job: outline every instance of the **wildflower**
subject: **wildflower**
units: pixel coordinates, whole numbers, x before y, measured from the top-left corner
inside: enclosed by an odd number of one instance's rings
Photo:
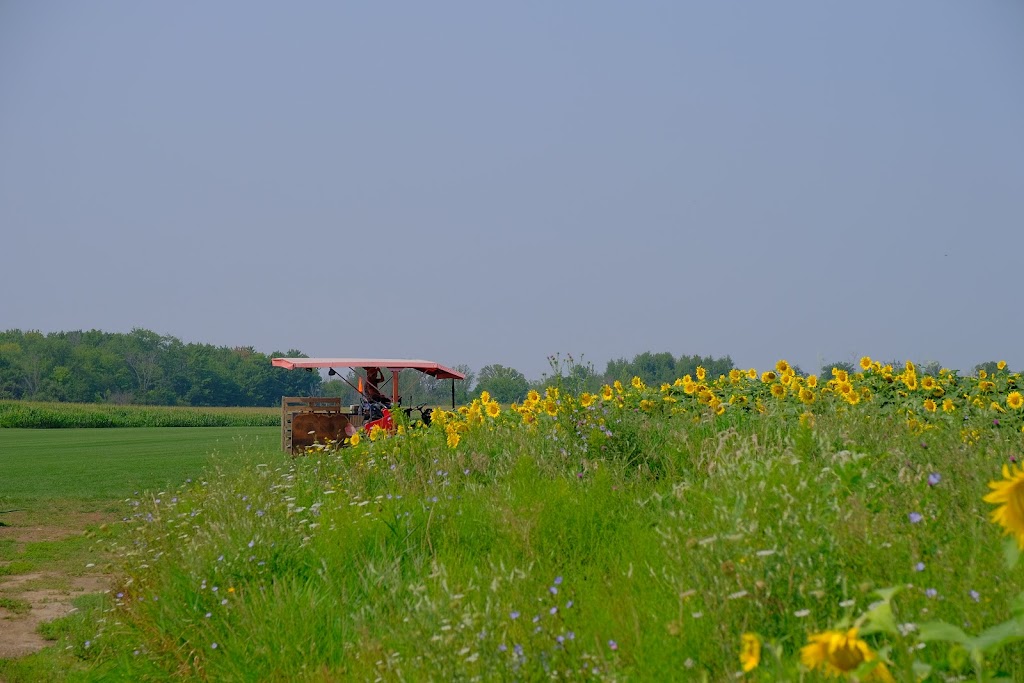
[[[909,520],[912,524],[916,524],[922,521],[923,517],[920,513],[915,512],[911,512],[908,516]]]
[[[801,649],[801,662],[811,670],[820,669],[829,676],[838,676],[853,672],[866,662],[877,661],[877,656],[866,642],[857,637],[858,628],[852,628],[847,631],[828,631],[811,636],[808,644]],[[894,681],[884,663],[880,662],[864,680],[889,682]]]
[[[973,601],[978,602],[980,601],[980,595],[976,590],[972,590],[968,592],[970,596]]]
[[[358,432],[356,432],[350,437],[349,437],[348,441],[351,446],[358,446],[360,441],[360,436]]]
[[[1024,550],[1024,471],[1017,466],[1010,467],[1005,464],[1002,469],[1003,480],[991,482],[987,485],[993,490],[982,499],[986,502],[999,506],[991,514],[991,521],[1003,527],[1005,533],[1015,536],[1019,549]]]
[[[520,616],[520,612],[516,611],[512,611],[510,614],[510,618],[514,620],[518,618]]]
[[[741,646],[739,656],[742,669],[745,673],[751,671],[759,665],[761,653],[761,642],[757,635],[750,633],[746,633],[741,636]]]
[[[609,640],[608,643],[608,647],[612,650],[614,651],[618,649],[618,645],[616,641],[614,640]]]
[[[928,477],[927,482],[929,486],[936,486],[941,480],[941,475],[938,473],[931,473]]]
[[[918,572],[921,572],[925,570],[925,565],[923,562],[919,562],[915,565],[914,569]]]

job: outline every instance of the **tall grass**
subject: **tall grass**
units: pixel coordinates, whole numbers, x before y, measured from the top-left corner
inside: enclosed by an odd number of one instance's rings
[[[22,428],[45,429],[74,428],[163,427],[222,427],[273,426],[280,423],[280,411],[276,408],[211,408],[173,407],[97,404],[52,403],[0,400],[0,428]]]
[[[1024,681],[1024,652],[1011,646],[973,664],[952,646],[916,639],[918,623],[941,619],[973,632],[1011,617],[1011,600],[1022,588],[1020,573],[1006,570],[1000,531],[987,521],[986,485],[1003,464],[1021,458],[1021,435],[977,426],[981,437],[966,444],[957,430],[909,431],[903,420],[835,410],[803,425],[781,410],[739,415],[653,415],[627,410],[601,419],[601,429],[584,429],[582,421],[542,415],[529,426],[499,418],[462,432],[455,449],[442,423],[332,452],[219,469],[171,494],[131,499],[131,525],[116,546],[124,577],[107,605],[77,617],[66,646],[94,678],[241,680],[532,680],[559,678],[607,680],[728,680],[738,675],[740,635],[755,632],[766,643],[761,663],[748,677],[760,680],[818,680],[801,666],[799,651],[811,634],[847,626],[882,603],[878,590],[900,589],[888,604],[899,633],[866,635],[899,680],[945,680],[998,673]]]

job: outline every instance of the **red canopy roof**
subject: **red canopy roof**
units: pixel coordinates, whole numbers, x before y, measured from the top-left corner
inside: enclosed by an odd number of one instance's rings
[[[365,358],[272,358],[272,365],[290,370],[298,368],[338,368],[342,367],[357,368],[366,368],[371,367],[386,368],[390,370],[415,369],[439,379],[465,379],[465,375],[438,363],[424,360]]]

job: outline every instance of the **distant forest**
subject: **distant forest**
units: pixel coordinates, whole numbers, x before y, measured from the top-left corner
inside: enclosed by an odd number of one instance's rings
[[[94,403],[124,403],[196,406],[278,406],[283,395],[315,395],[320,391],[321,379],[317,373],[295,372],[272,367],[270,359],[275,356],[303,356],[296,350],[266,355],[246,346],[233,348],[191,343],[143,329],[136,329],[129,333],[109,333],[96,330],[48,333],[14,330],[0,332],[0,399],[22,399]]]
[[[143,329],[135,329],[128,333],[110,333],[96,330],[47,333],[15,330],[0,332],[0,399],[105,403],[200,406],[278,406],[282,396],[337,395],[347,404],[358,402],[356,373],[347,371],[325,382],[318,372],[289,371],[271,366],[271,358],[306,356],[296,349],[265,354],[250,347],[228,347],[191,343]],[[610,360],[602,373],[581,359],[559,355],[550,357],[550,371],[532,382],[514,368],[492,363],[476,371],[463,364],[454,367],[466,375],[467,381],[455,383],[455,402],[464,403],[486,390],[499,402],[521,401],[529,391],[558,383],[573,391],[598,391],[603,384],[638,376],[651,385],[670,382],[703,366],[713,378],[733,368],[732,359],[645,352],[628,359]],[[399,385],[404,404],[450,402],[452,389],[450,381],[436,380],[415,371],[402,372]]]

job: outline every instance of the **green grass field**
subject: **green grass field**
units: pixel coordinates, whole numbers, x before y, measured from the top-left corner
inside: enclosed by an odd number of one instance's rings
[[[42,504],[55,499],[72,499],[82,501],[103,501],[123,499],[143,490],[157,490],[176,487],[189,478],[198,476],[212,458],[242,462],[255,458],[284,457],[279,451],[280,429],[270,427],[201,427],[196,428],[66,429],[60,430],[0,429],[0,508]]]

